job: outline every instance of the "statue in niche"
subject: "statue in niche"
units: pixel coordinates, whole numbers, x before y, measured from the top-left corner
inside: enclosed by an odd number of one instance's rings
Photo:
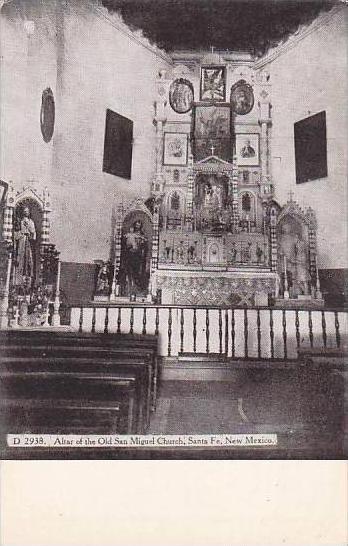
[[[99,269],[97,279],[96,286],[96,290],[95,294],[98,296],[110,296],[112,278],[111,280],[111,266],[110,262],[103,262]]]
[[[292,226],[289,222],[284,222],[281,231],[281,237],[279,250],[282,273],[283,280],[286,272],[290,293],[292,297],[299,295],[309,295],[309,283],[310,279],[309,272],[308,246],[302,235],[302,229],[298,225]]]
[[[15,284],[30,288],[35,277],[35,255],[34,244],[36,240],[36,228],[34,222],[31,218],[30,210],[28,206],[23,207],[22,219],[20,219],[19,228],[14,234],[15,248],[15,265],[16,269]]]
[[[125,235],[123,239],[124,259],[124,274],[128,295],[146,291],[148,280],[146,270],[146,262],[148,246],[148,242],[143,230],[142,222],[140,220],[136,220]]]

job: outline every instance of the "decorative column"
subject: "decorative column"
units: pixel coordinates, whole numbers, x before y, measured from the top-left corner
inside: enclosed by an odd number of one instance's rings
[[[163,157],[164,135],[164,125],[166,122],[166,118],[165,111],[166,101],[165,97],[166,93],[165,88],[161,85],[158,91],[158,97],[155,103],[155,114],[154,121],[156,128],[156,167],[154,179],[152,185],[152,195],[159,195],[163,193],[164,180],[163,171]]]
[[[186,228],[192,231],[197,227],[194,225],[193,202],[194,186],[195,174],[193,170],[193,157],[191,153],[188,161],[189,165],[189,169],[187,179],[187,184],[186,207],[186,221],[185,219]]]
[[[13,251],[11,246],[8,251],[8,259],[6,277],[5,285],[2,297],[0,303],[0,329],[3,329],[7,327],[9,318],[8,315],[9,297],[10,283],[12,264],[12,259]]]
[[[271,271],[276,272],[278,267],[278,254],[277,231],[277,214],[276,209],[272,207],[270,211],[270,261]]]
[[[149,283],[148,294],[148,301],[151,302],[152,301],[152,297],[156,295],[156,270],[158,269],[159,251],[159,203],[155,203],[152,221],[152,245],[151,268],[150,279]]]
[[[52,326],[57,327],[61,326],[60,325],[60,317],[59,313],[60,303],[60,282],[61,266],[61,262],[59,258],[59,254],[58,252],[57,271],[56,286],[54,304],[54,311],[52,319]]]
[[[317,277],[317,252],[316,229],[316,220],[314,211],[310,206],[306,211],[306,216],[308,219],[308,233],[309,255],[309,272],[312,285],[314,279],[315,286],[313,287],[316,291]],[[320,292],[320,286],[319,289]]]
[[[270,162],[269,155],[270,157],[269,141],[269,132],[268,128],[271,126],[270,109],[270,104],[266,94],[265,98],[259,103],[260,115],[259,124],[261,128],[260,143],[261,152],[260,156],[261,168],[261,182],[264,184],[270,184]]]
[[[3,232],[3,239],[8,243],[12,244],[13,234],[13,216],[15,204],[14,190],[11,184],[8,189],[6,200],[6,205],[4,213]]]
[[[112,286],[110,296],[110,302],[114,300],[116,296],[119,296],[119,291],[118,276],[120,268],[121,254],[122,230],[122,226],[124,214],[123,202],[118,205],[116,226],[115,235],[115,251],[114,270]]]
[[[42,221],[41,242],[40,252],[41,256],[40,277],[40,281],[42,281],[43,273],[43,259],[45,254],[45,250],[49,244],[50,238],[50,225],[49,214],[51,211],[50,199],[50,195],[47,188],[44,189],[43,196]]]

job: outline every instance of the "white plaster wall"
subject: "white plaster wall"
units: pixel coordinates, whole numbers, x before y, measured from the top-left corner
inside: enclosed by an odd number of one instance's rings
[[[277,199],[282,205],[288,198],[290,189],[294,192],[294,198],[302,205],[312,206],[316,213],[318,222],[318,232],[319,268],[342,268],[348,266],[347,245],[347,51],[347,10],[344,8],[332,16],[325,26],[321,26],[275,59],[270,64],[272,83],[272,166]],[[323,110],[326,110],[327,132],[328,177],[296,185],[294,146],[294,122]]]
[[[40,189],[51,185],[51,174],[53,142],[45,143],[41,135],[40,122],[40,115],[42,91],[49,86],[56,93],[56,54],[55,31],[55,4],[48,0],[43,11],[31,0],[26,3],[19,0],[3,7],[0,18],[0,135],[0,178],[7,182],[12,181],[19,189],[29,180],[34,179]],[[27,32],[25,28],[29,21],[34,21],[33,33]]]
[[[60,94],[59,129],[55,142],[54,185],[57,198],[53,217],[55,238],[63,253],[63,258],[72,261],[90,261],[108,258],[110,244],[112,207],[123,198],[127,199],[137,195],[149,197],[151,180],[154,173],[155,129],[153,125],[156,77],[160,68],[167,65],[163,59],[121,32],[93,10],[76,6],[65,11],[64,36],[64,62]],[[131,181],[102,172],[105,124],[105,117],[107,107],[133,121],[133,152]]]
[[[12,180],[16,188],[21,188],[29,180],[38,189],[49,188],[52,195],[51,238],[61,252],[62,261],[88,262],[109,257],[112,209],[120,200],[139,195],[147,197],[154,172],[155,130],[153,123],[156,79],[160,68],[167,67],[168,62],[152,48],[137,41],[111,24],[106,11],[98,11],[86,0],[14,0],[1,9],[1,138],[0,177],[7,182]],[[109,108],[135,122],[131,181],[102,172],[106,108]],[[50,143],[44,143],[40,128],[41,91],[51,86],[55,97],[56,110],[55,133]],[[27,36],[24,23],[31,19],[35,26],[32,34]]]

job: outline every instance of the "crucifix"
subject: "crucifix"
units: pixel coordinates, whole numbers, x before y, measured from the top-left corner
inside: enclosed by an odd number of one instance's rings
[[[211,149],[211,155],[214,155],[215,148],[212,144]]]
[[[214,46],[211,46],[211,52],[213,55],[214,51]]]

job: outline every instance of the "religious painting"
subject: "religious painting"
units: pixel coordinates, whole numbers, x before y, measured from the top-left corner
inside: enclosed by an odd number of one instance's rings
[[[188,157],[188,135],[184,133],[176,133],[166,132],[164,135],[164,144],[163,163],[164,165],[181,166],[186,166]]]
[[[323,111],[299,121],[294,124],[295,153],[296,173],[296,183],[298,184],[328,176],[327,159],[327,146],[326,123],[326,112]]]
[[[103,168],[103,172],[127,179],[131,179],[132,154],[133,132],[133,122],[127,118],[111,110],[107,109],[106,115],[104,149]]]
[[[224,102],[226,99],[226,68],[219,66],[209,66],[201,68],[200,100],[205,101],[220,101]]]
[[[256,133],[252,134],[244,133],[242,134],[236,134],[236,146],[237,166],[259,166],[259,134]]]
[[[40,115],[40,121],[41,131],[43,138],[46,143],[50,142],[52,138],[54,130],[55,118],[55,103],[53,94],[52,89],[48,88],[43,91],[42,96],[41,108]]]
[[[249,113],[253,109],[254,103],[254,95],[252,87],[243,80],[240,80],[232,86],[230,99],[232,111],[239,115],[245,115]]]
[[[171,85],[169,91],[169,100],[171,108],[177,113],[182,114],[186,113],[190,111],[192,107],[194,98],[194,92],[192,84],[188,80],[180,78],[174,81]]]
[[[194,152],[195,160],[200,160],[212,155],[218,156],[220,158],[228,161],[232,159],[231,132],[231,114],[229,105],[198,105],[194,108],[193,125],[193,130]]]

